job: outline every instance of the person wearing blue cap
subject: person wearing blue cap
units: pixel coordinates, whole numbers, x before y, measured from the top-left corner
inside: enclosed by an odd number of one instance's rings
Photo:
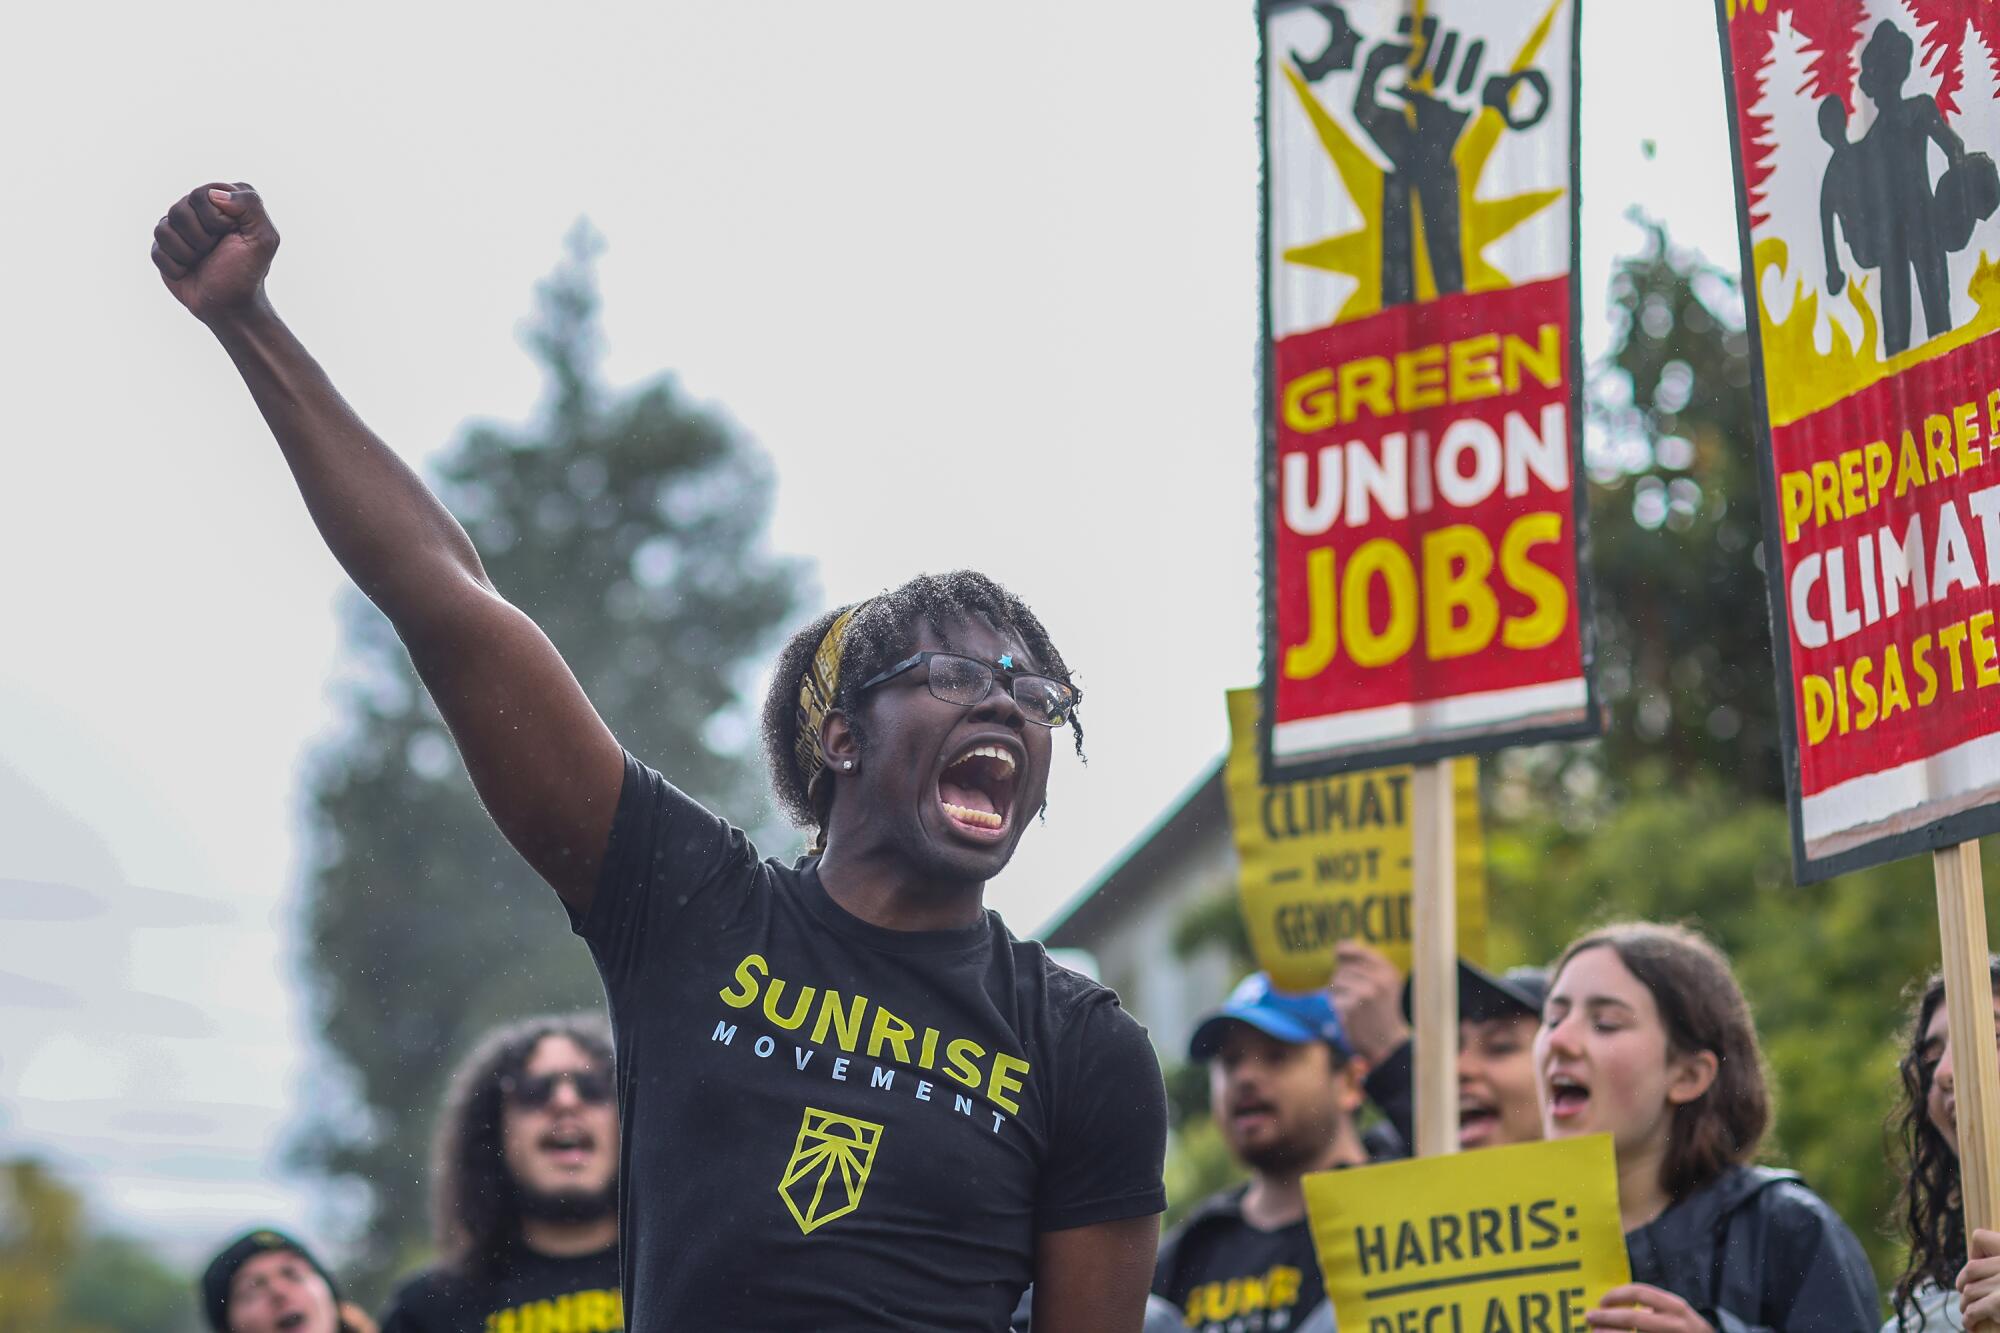
[[[1212,1115],[1233,1157],[1250,1170],[1251,1180],[1208,1199],[1163,1241],[1156,1266],[1153,1293],[1181,1309],[1185,1328],[1216,1333],[1266,1333],[1297,1329],[1326,1299],[1308,1223],[1301,1178],[1308,1172],[1362,1165],[1369,1159],[1354,1118],[1364,1099],[1365,1061],[1354,1054],[1327,992],[1283,994],[1260,972],[1243,979],[1222,1007],[1199,1023],[1190,1042],[1190,1059],[1207,1062]]]

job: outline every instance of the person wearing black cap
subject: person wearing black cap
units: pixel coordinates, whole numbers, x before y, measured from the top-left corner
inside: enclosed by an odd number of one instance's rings
[[[1531,1049],[1549,982],[1544,969],[1518,966],[1496,976],[1461,959],[1458,965],[1459,1017],[1458,1076],[1459,1146],[1465,1150],[1536,1141],[1543,1135]],[[1346,941],[1336,948],[1337,969],[1331,988],[1332,1001],[1353,1048],[1370,1063],[1365,1091],[1406,1142],[1413,1142],[1412,1044],[1409,1022],[1410,987],[1384,955],[1358,941]]]
[[[213,1257],[200,1279],[199,1291],[208,1325],[218,1333],[376,1333],[375,1325],[357,1306],[341,1303],[333,1276],[304,1245],[284,1233],[262,1227],[239,1236]]]
[[[1211,1112],[1232,1155],[1252,1172],[1249,1184],[1221,1192],[1197,1208],[1161,1245],[1152,1291],[1182,1310],[1185,1328],[1220,1333],[1266,1333],[1296,1329],[1326,1298],[1307,1219],[1301,1178],[1305,1173],[1364,1164],[1369,1159],[1353,1119],[1362,1102],[1366,1062],[1354,1055],[1326,992],[1287,994],[1276,991],[1263,972],[1244,979],[1221,1008],[1201,1021],[1190,1042],[1190,1058],[1208,1063]]]

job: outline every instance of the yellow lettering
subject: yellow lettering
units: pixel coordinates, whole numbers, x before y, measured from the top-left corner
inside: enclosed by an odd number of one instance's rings
[[[1881,719],[1885,721],[1896,712],[1910,710],[1911,703],[1902,665],[1900,649],[1896,643],[1890,642],[1884,654],[1883,667]]]
[[[1865,483],[1863,474],[1861,454],[1859,450],[1845,450],[1838,456],[1837,463],[1841,481],[1841,493],[1843,513],[1850,516],[1863,512]]]
[[[1953,420],[1958,469],[1962,472],[1979,465],[1982,460],[1982,450],[1974,443],[1979,440],[1977,403],[1967,402],[1954,409]]]
[[[769,965],[761,955],[753,953],[744,957],[735,970],[736,985],[720,991],[720,998],[726,1003],[738,1009],[749,1007],[756,999],[760,986],[757,975],[769,976]]]
[[[1795,469],[1780,476],[1781,499],[1786,544],[1797,540],[1804,523],[1812,515],[1813,499],[1813,486],[1810,472]]]
[[[1832,728],[1833,701],[1831,688],[1823,676],[1808,674],[1802,680],[1802,696],[1806,717],[1807,745],[1816,745],[1825,740]]]
[[[1964,688],[1964,676],[1963,665],[1959,650],[1967,636],[1967,627],[1962,621],[1949,626],[1937,633],[1938,644],[1950,653],[1951,688],[1955,694]]]
[[[1307,552],[1306,577],[1309,612],[1308,637],[1304,643],[1288,646],[1285,652],[1283,668],[1287,679],[1309,679],[1318,675],[1332,662],[1337,650],[1335,574],[1335,552],[1330,548],[1321,547]]]
[[[1408,411],[1440,406],[1445,403],[1444,348],[1434,344],[1396,354],[1397,403],[1399,410]]]
[[[1931,414],[1924,418],[1925,451],[1928,468],[1927,480],[1933,481],[1956,474],[1956,460],[1952,451],[1951,424],[1943,415]]]
[[[780,1015],[777,1005],[787,984],[785,980],[772,977],[763,998],[763,1013],[770,1022],[785,1030],[794,1031],[802,1027],[808,1017],[817,988],[810,985],[801,986],[792,1013],[788,1016]]]
[[[1897,475],[1893,494],[1894,498],[1901,498],[1910,487],[1923,485],[1924,479],[1921,462],[1911,431],[1905,429],[1902,433]]]
[[[1868,486],[1867,504],[1872,507],[1878,502],[1894,468],[1893,453],[1884,441],[1872,441],[1863,448],[1865,470]]]
[[[1498,600],[1487,582],[1494,563],[1493,551],[1483,533],[1473,526],[1460,524],[1441,528],[1424,535],[1422,542],[1426,655],[1432,660],[1446,660],[1482,651],[1491,643],[1499,620]]]
[[[1502,345],[1502,379],[1506,392],[1513,393],[1520,387],[1523,367],[1545,387],[1555,388],[1560,386],[1562,378],[1562,343],[1557,326],[1551,322],[1539,326],[1536,345],[1532,350],[1524,340],[1512,334],[1505,335]]]
[[[971,1039],[960,1038],[948,1043],[946,1050],[947,1074],[968,1088],[976,1090],[980,1087],[981,1077],[976,1061],[985,1054],[984,1047]]]
[[[1341,585],[1341,631],[1347,643],[1350,657],[1359,666],[1372,669],[1405,656],[1414,642],[1417,626],[1417,595],[1415,570],[1409,556],[1396,541],[1378,537],[1362,544],[1351,557]],[[1388,595],[1388,620],[1378,633],[1372,622],[1370,602],[1371,581],[1379,575]]]
[[[1449,395],[1452,402],[1471,401],[1497,395],[1502,391],[1498,376],[1497,352],[1499,341],[1497,334],[1489,333],[1453,342],[1449,345]],[[2000,413],[2000,406],[1996,406],[1996,413]]]
[[[850,1004],[844,1004],[840,991],[829,989],[823,992],[819,1011],[810,1038],[814,1043],[825,1042],[830,1030],[839,1049],[851,1052],[855,1051],[861,1038],[864,1012],[868,1002],[865,996],[856,995]]]
[[[1864,656],[1853,666],[1849,680],[1850,687],[1861,706],[1854,717],[1854,730],[1865,731],[1874,725],[1878,715],[1878,698],[1876,690],[1870,679],[1873,669],[1873,659]]]
[[[1938,687],[1938,676],[1929,661],[1929,650],[1932,645],[1932,638],[1928,633],[1918,637],[1912,644],[1912,664],[1921,679],[1916,701],[1918,707],[1928,706],[1936,696]]]
[[[1338,372],[1339,421],[1344,422],[1354,421],[1359,415],[1358,407],[1365,404],[1376,417],[1385,417],[1392,414],[1391,384],[1392,376],[1388,361],[1377,355],[1343,363]]]
[[[879,1058],[885,1045],[893,1047],[897,1061],[909,1064],[909,1039],[915,1036],[916,1028],[877,1004],[867,1050],[869,1058]]]
[[[1024,1082],[1014,1074],[1026,1075],[1031,1067],[1029,1062],[1004,1052],[995,1052],[987,1088],[987,1098],[1011,1114],[1019,1114],[1019,1104],[1006,1094],[1023,1090]]]
[[[1815,499],[1815,525],[1824,525],[1842,518],[1840,503],[1838,472],[1834,462],[1820,459],[1811,465]]]
[[[1990,635],[1996,615],[1990,611],[1981,611],[1971,617],[1969,623],[1973,660],[1977,684],[1982,687],[2000,684],[2000,647]]]
[[[1307,434],[1322,431],[1336,423],[1335,402],[1331,391],[1335,376],[1330,369],[1320,368],[1295,377],[1285,385],[1282,398],[1284,420],[1293,430]]]
[[[1518,650],[1533,650],[1553,642],[1566,627],[1570,612],[1567,590],[1562,580],[1529,558],[1528,552],[1538,545],[1559,541],[1563,528],[1560,514],[1540,510],[1517,518],[1503,535],[1500,553],[1501,574],[1508,586],[1531,600],[1534,608],[1525,615],[1509,616],[1499,635],[1504,646]]]

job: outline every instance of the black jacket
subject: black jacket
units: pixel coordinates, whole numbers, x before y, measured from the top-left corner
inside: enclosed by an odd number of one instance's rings
[[[1872,1271],[1855,1236],[1829,1206],[1790,1172],[1758,1167],[1734,1167],[1626,1237],[1634,1281],[1660,1287],[1683,1297],[1721,1333],[1874,1333],[1883,1317]]]

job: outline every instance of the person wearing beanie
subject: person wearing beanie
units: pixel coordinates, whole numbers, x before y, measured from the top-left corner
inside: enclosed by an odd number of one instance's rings
[[[1495,975],[1460,959],[1458,965],[1459,1022],[1457,1063],[1459,1147],[1463,1150],[1539,1141],[1543,1131],[1531,1052],[1549,982],[1544,968],[1516,967]],[[1413,1141],[1412,1055],[1409,984],[1383,954],[1357,941],[1345,941],[1336,949],[1337,971],[1329,989],[1351,1045],[1371,1066],[1364,1090],[1407,1144]]]
[[[1326,991],[1290,995],[1275,990],[1267,974],[1245,977],[1223,1006],[1199,1023],[1190,1041],[1190,1059],[1207,1062],[1212,1115],[1232,1156],[1250,1170],[1251,1180],[1206,1200],[1162,1242],[1152,1292],[1181,1311],[1183,1327],[1203,1333],[1264,1333],[1295,1329],[1326,1302],[1300,1181],[1305,1173],[1361,1165],[1370,1160],[1355,1123],[1368,1065],[1353,1052]]]
[[[340,1302],[333,1276],[303,1244],[276,1229],[260,1228],[242,1234],[222,1249],[208,1264],[198,1284],[207,1324],[218,1333],[376,1333],[375,1325],[358,1307]]]

